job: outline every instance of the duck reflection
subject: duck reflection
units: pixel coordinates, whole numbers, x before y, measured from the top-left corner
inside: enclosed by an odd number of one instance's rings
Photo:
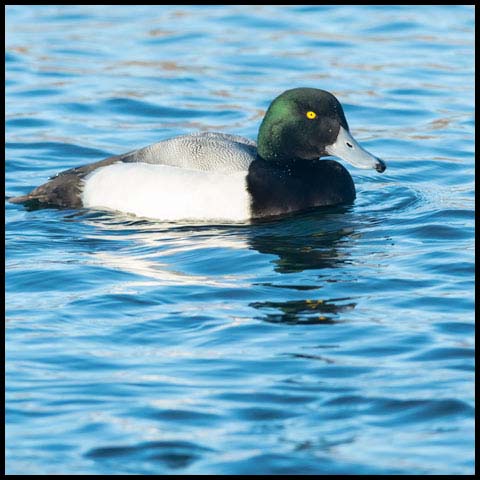
[[[325,282],[335,282],[331,270],[349,262],[349,244],[356,235],[344,214],[348,212],[348,207],[337,207],[326,212],[321,210],[285,219],[278,223],[259,225],[257,229],[252,229],[249,241],[250,246],[261,253],[274,255],[273,263],[275,271],[282,274],[294,274],[309,270],[317,270],[316,284],[312,285],[311,277],[308,285],[298,282],[299,276],[294,276],[298,281],[291,285],[280,283],[261,283],[262,286],[286,289],[285,297],[291,297],[287,290],[308,291],[320,290]],[[282,300],[275,294],[275,300],[251,302],[250,306],[258,310],[260,314],[256,318],[273,323],[298,324],[331,324],[341,321],[341,313],[355,308],[356,304],[351,298],[341,298],[327,299],[314,296],[308,299]]]
[[[317,231],[311,232],[288,234],[274,234],[256,235],[249,239],[250,247],[261,253],[272,254],[278,257],[274,262],[276,271],[280,273],[290,273],[301,272],[305,270],[313,270],[337,267],[348,260],[348,255],[345,248],[339,250],[336,246],[353,233],[352,229],[342,228],[337,230],[323,231],[317,227]]]
[[[238,288],[253,291],[255,300],[247,304],[258,312],[252,317],[272,323],[299,324],[331,324],[341,321],[341,313],[355,308],[356,304],[351,298],[322,298],[317,294],[328,283],[335,282],[338,277],[332,270],[350,262],[351,245],[356,236],[347,208],[337,207],[326,212],[322,210],[246,225],[197,225],[163,224],[114,216],[89,215],[82,220],[95,227],[95,240],[120,245],[127,248],[99,248],[89,254],[95,256],[95,263],[101,262],[114,268],[140,275],[143,279],[136,279],[123,287],[160,286],[184,285],[194,288],[199,286],[210,288],[209,294],[213,301],[219,288],[224,302],[226,290],[231,290],[233,295],[238,295]],[[270,281],[258,282],[257,272],[240,271],[235,266],[235,273],[216,265],[215,274],[209,273],[206,268],[199,272],[197,258],[202,259],[203,251],[219,249],[229,257],[239,251],[253,250],[272,257],[270,261],[275,273],[266,273]],[[189,261],[175,262],[176,254]]]
[[[299,324],[331,324],[341,322],[337,317],[339,313],[354,308],[356,304],[352,302],[348,302],[350,298],[343,298],[341,299],[319,300],[295,300],[280,302],[276,301],[254,302],[249,305],[261,311],[262,315],[256,318],[272,323]],[[349,303],[340,303],[345,301]]]

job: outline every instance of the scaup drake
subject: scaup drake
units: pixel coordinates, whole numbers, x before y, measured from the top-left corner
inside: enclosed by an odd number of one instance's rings
[[[356,194],[352,177],[340,163],[330,159],[320,159],[326,156],[336,156],[359,168],[372,168],[379,172],[386,171],[385,163],[362,148],[351,135],[341,104],[334,95],[326,91],[312,88],[295,88],[284,92],[272,101],[259,128],[257,143],[244,137],[214,132],[202,132],[175,137],[128,153],[61,172],[28,194],[10,199],[12,203],[22,203],[32,208],[40,207],[87,208],[115,210],[140,216],[164,220],[228,220],[239,221],[294,212],[313,207],[353,203]]]

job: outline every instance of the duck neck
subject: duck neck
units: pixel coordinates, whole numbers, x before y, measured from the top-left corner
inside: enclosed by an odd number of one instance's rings
[[[288,132],[285,131],[285,127],[279,123],[268,121],[264,120],[260,126],[257,141],[257,147],[258,155],[264,160],[270,163],[279,164],[286,164],[296,160],[297,158],[289,144],[289,137]]]

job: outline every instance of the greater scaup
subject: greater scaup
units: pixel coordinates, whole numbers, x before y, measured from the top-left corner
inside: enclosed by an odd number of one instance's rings
[[[121,155],[61,172],[28,194],[10,199],[12,203],[23,203],[31,207],[49,207],[109,209],[162,220],[231,220],[238,221],[293,212],[313,207],[351,203],[355,198],[355,188],[350,173],[339,163],[331,159],[320,160],[321,156],[336,156],[360,168],[373,168],[379,172],[386,170],[385,163],[362,148],[352,137],[340,102],[330,92],[312,88],[297,88],[286,91],[272,101],[259,128],[258,143],[239,136],[210,132],[203,132],[179,136]]]

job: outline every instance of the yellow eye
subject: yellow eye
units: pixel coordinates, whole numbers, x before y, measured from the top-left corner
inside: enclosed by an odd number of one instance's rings
[[[308,111],[306,114],[307,118],[312,119],[316,118],[317,116],[317,114],[316,113],[312,111]]]

